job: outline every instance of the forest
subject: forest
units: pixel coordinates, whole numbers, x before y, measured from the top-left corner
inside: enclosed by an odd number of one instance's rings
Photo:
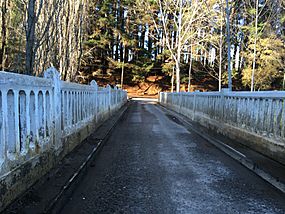
[[[284,65],[285,55],[285,0],[128,0],[1,0],[0,19],[1,28],[0,37],[0,70],[38,76],[42,76],[44,71],[49,67],[54,66],[61,74],[61,80],[77,82],[87,84],[94,79],[101,85],[109,83],[130,90],[139,91],[143,94],[156,94],[161,90],[176,91],[217,91],[232,85],[233,90],[257,91],[262,90],[285,90],[285,69]]]

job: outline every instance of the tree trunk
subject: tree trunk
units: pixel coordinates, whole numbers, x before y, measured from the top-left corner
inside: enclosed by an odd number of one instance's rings
[[[256,49],[258,29],[258,12],[259,0],[256,0],[256,9],[255,13],[256,11],[255,22],[255,30],[254,41],[254,45],[253,62],[252,74],[251,81],[251,92],[255,91],[254,90],[254,78],[256,66]]]
[[[121,88],[123,91],[123,86],[124,72],[124,61],[122,64],[121,77]]]
[[[176,92],[180,92],[180,57],[178,57],[178,60],[176,62]]]
[[[178,25],[177,42],[177,51],[176,68],[176,91],[179,92],[180,92],[180,67],[181,55],[182,47],[183,45],[181,40],[182,24],[182,8],[183,0],[180,0],[179,4],[179,8]]]
[[[147,44],[148,48],[148,51],[150,55],[151,59],[152,57],[152,41],[153,43],[151,36],[149,35],[153,33],[149,30],[151,29],[149,29],[148,37],[148,46]],[[149,28],[149,26],[147,27]]]
[[[35,55],[34,51],[35,39],[35,23],[36,19],[35,8],[35,0],[29,0],[28,4],[27,13],[28,18],[27,21],[26,40],[26,74],[32,74],[33,72],[33,68]]]
[[[118,61],[119,59],[119,41],[120,39],[118,35],[116,38],[115,47],[116,47],[115,56],[115,60]]]
[[[141,47],[140,48],[144,49],[145,43],[145,36],[146,30],[145,32],[145,27],[146,26],[142,25],[142,30],[141,34],[140,43]]]
[[[175,92],[174,91],[174,86],[175,72],[175,67],[173,66],[171,80],[171,93]]]
[[[227,9],[226,7],[227,15],[227,39],[228,51],[228,55],[227,53],[228,57],[228,87],[231,92],[232,90],[232,79],[231,74],[232,76],[231,71],[232,73],[231,68],[231,43],[230,26],[230,15],[229,0],[226,1],[227,5]]]
[[[285,90],[285,73],[284,71],[283,78],[283,90]]]
[[[2,37],[0,53],[0,62],[1,70],[4,70],[5,66],[5,60],[4,60],[6,44],[7,34],[6,18],[7,8],[7,1],[9,0],[6,0],[2,1],[2,24],[1,22],[2,33],[1,37]]]
[[[222,85],[222,68],[223,52],[223,23],[221,20],[220,30],[220,34],[219,49],[219,90],[221,93]],[[223,5],[223,2],[222,3]]]
[[[124,61],[125,59],[123,59],[123,61],[122,61],[122,70],[121,70],[121,89],[123,89],[123,79],[124,79]],[[123,57],[125,53],[125,51],[123,51]],[[125,49],[122,49],[125,50]],[[124,47],[123,47],[124,48]]]
[[[119,17],[120,29],[123,34],[124,32],[124,9],[122,5],[120,8],[120,19]],[[120,62],[123,62],[124,58],[124,46],[122,42],[121,42],[120,46]],[[121,41],[123,40],[123,38],[121,35]]]
[[[190,46],[190,56],[189,69],[189,73],[188,88],[188,92],[192,91],[191,90],[191,80],[192,66],[192,60],[193,62],[192,55],[192,46]]]

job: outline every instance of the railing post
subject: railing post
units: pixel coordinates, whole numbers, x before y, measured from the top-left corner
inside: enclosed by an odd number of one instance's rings
[[[110,114],[111,108],[111,86],[108,84],[106,87],[106,88],[108,92],[108,110]]]
[[[94,80],[92,80],[90,84],[94,89],[95,93],[94,92],[94,97],[95,101],[94,110],[93,114],[95,114],[95,120],[97,123],[97,116],[98,100],[98,85],[96,81]]]
[[[197,90],[196,90],[192,93],[194,93],[193,108],[193,111],[192,120],[195,120],[196,104],[196,98],[197,94],[201,91]]]
[[[118,106],[118,102],[119,104],[118,99],[118,90],[117,86],[114,87],[115,93],[115,104],[117,108]]]
[[[221,93],[221,112],[222,110],[221,119],[223,121],[225,121],[225,113],[224,115],[225,111],[225,103],[226,105],[225,94],[231,91],[230,90],[229,88],[223,88],[220,93]]]
[[[179,113],[181,113],[182,106],[183,96],[183,92],[179,92],[178,96],[179,104]]]
[[[51,79],[53,84],[53,93],[51,98],[52,102],[51,106],[52,114],[52,120],[54,125],[53,136],[54,137],[53,141],[55,148],[58,153],[60,152],[59,148],[62,147],[61,136],[61,116],[62,112],[61,105],[61,88],[60,75],[58,71],[53,67],[51,67],[44,72],[44,78]]]
[[[163,101],[166,105],[168,102],[169,93],[165,93],[167,92],[163,93]]]

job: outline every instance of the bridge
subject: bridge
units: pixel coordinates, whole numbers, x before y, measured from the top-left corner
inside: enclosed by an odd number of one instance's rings
[[[43,78],[0,72],[0,210],[4,213],[285,213],[285,92],[230,92],[225,89],[221,92],[161,93],[158,100],[132,99],[127,102],[127,95],[125,91],[112,87],[99,88],[94,80],[89,86],[60,81],[59,73],[53,68],[46,70]]]

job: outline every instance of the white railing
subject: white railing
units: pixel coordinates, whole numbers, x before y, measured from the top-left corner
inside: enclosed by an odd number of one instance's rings
[[[75,132],[85,126],[92,121],[96,122],[103,116],[120,107],[126,102],[127,98],[126,92],[118,89],[113,89],[109,86],[99,89],[95,81],[91,81],[91,85],[83,85],[61,81],[59,74],[54,68],[46,70],[43,78],[34,77],[12,73],[0,72],[0,176],[9,171],[13,167],[18,165],[36,155],[52,147],[56,150],[62,146],[61,139]]]
[[[210,118],[222,123],[228,124],[237,128],[242,129],[255,134],[269,138],[275,139],[278,144],[285,146],[285,92],[269,91],[271,92],[230,92],[225,90],[221,92],[208,92],[178,93],[161,93],[159,98],[161,103],[167,106],[172,107],[176,110],[194,120],[198,117]]]

